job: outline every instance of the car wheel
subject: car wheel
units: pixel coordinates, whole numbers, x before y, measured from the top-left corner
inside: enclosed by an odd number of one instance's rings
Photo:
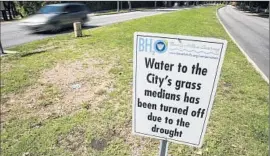
[[[83,26],[84,28],[84,24],[87,22],[87,18],[85,17],[80,20],[82,28]]]
[[[59,24],[56,24],[52,26],[51,32],[54,33],[58,33],[62,28]]]

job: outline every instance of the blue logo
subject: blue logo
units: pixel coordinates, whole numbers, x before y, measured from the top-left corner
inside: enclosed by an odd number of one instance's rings
[[[167,50],[168,45],[168,41],[166,40],[157,40],[154,42],[155,41],[151,38],[146,38],[140,37],[138,41],[139,42],[138,45],[138,51],[145,52],[157,53],[161,54],[166,52]]]
[[[162,53],[166,52],[168,44],[166,41],[162,40],[157,40],[154,44],[154,48],[157,53]]]

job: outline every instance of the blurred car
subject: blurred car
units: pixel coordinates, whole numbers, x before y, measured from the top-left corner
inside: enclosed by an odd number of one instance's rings
[[[22,20],[21,25],[30,30],[36,32],[48,31],[57,32],[63,28],[70,27],[71,27],[74,22],[80,22],[83,24],[82,25],[86,22],[90,20],[87,16],[89,12],[89,10],[86,5],[78,3],[63,3],[59,4],[55,4],[47,5],[41,8],[37,13],[37,14],[31,16],[24,20]]]

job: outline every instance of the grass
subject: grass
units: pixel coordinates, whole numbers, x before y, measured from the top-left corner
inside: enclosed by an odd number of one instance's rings
[[[37,41],[10,49],[21,52],[18,54],[1,58],[1,85],[5,85],[1,89],[2,95],[1,99],[2,111],[1,117],[5,117],[6,113],[22,114],[23,118],[15,116],[7,119],[1,123],[1,155],[21,155],[26,153],[32,155],[150,155],[157,155],[159,142],[158,140],[131,135],[131,118],[132,79],[133,33],[137,31],[176,34],[221,38],[228,40],[228,46],[224,62],[213,109],[202,148],[199,149],[178,144],[171,143],[169,147],[169,155],[236,155],[247,155],[251,156],[266,155],[268,151],[268,139],[269,135],[268,122],[268,105],[269,101],[268,92],[268,85],[252,67],[223,29],[216,17],[216,7],[193,9],[138,19],[126,22],[88,30],[84,30],[85,37],[74,39],[73,34],[61,35],[55,37]],[[67,61],[86,60],[84,59],[103,60],[97,67],[83,64],[83,68],[103,68],[110,67],[108,74],[113,78],[111,91],[98,91],[96,96],[107,96],[95,105],[90,99],[79,104],[81,108],[73,113],[42,118],[35,114],[26,115],[28,111],[37,107],[37,110],[52,106],[54,97],[61,98],[62,90],[50,84],[42,84],[39,80],[43,72],[52,68],[57,64]],[[17,110],[15,108],[3,113],[4,108],[9,108],[8,102],[11,98],[18,99],[28,91],[31,86],[41,86],[45,85],[44,98],[50,103],[34,103],[34,107]],[[25,54],[40,50],[44,48],[43,52],[25,56]],[[20,105],[15,99],[14,105]],[[90,78],[89,83],[94,83]],[[104,77],[99,78],[104,81]]]

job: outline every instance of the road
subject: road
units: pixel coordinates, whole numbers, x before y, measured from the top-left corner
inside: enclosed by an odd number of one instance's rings
[[[240,46],[265,75],[269,80],[269,18],[260,17],[255,14],[248,13],[238,10],[234,7],[229,5],[218,10],[218,15],[222,22],[233,37]]]
[[[39,34],[41,33],[36,34],[32,33],[29,31],[24,29],[19,25],[20,21],[15,21],[17,22],[13,22],[1,23],[1,39],[2,45],[5,49],[6,48],[21,44],[48,37],[53,36],[58,34]],[[102,26],[114,23],[122,22],[125,21],[144,17],[149,16],[166,13],[174,11],[186,9],[191,9],[189,8],[178,8],[174,9],[155,9],[142,11],[138,11],[126,13],[116,14],[110,15],[94,16],[90,15],[91,17],[91,21],[85,24],[86,28],[90,28],[98,26]],[[65,31],[61,33],[67,33],[71,31],[69,31]]]

